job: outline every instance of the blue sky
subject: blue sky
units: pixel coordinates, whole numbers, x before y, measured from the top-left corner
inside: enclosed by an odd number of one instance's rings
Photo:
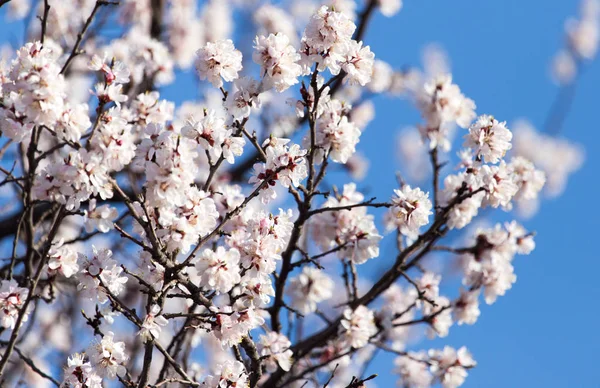
[[[515,258],[517,284],[492,306],[482,305],[482,315],[474,326],[454,326],[447,338],[434,344],[441,346],[446,343],[456,347],[467,345],[479,364],[470,372],[465,387],[598,387],[597,352],[600,348],[600,337],[597,330],[600,315],[593,309],[600,295],[597,277],[600,266],[597,251],[596,228],[599,212],[591,197],[597,187],[596,179],[599,156],[594,148],[600,140],[595,121],[597,99],[596,88],[600,83],[600,66],[591,62],[580,80],[574,104],[561,135],[586,147],[587,154],[585,164],[569,181],[566,192],[557,199],[544,201],[540,211],[532,220],[523,221],[526,228],[536,231],[537,249],[530,255]],[[455,80],[466,95],[476,100],[478,113],[489,113],[508,122],[524,116],[540,129],[558,90],[549,77],[549,61],[564,42],[563,28],[565,19],[578,13],[578,1],[542,0],[498,0],[416,1],[406,0],[402,11],[393,20],[376,15],[365,39],[379,57],[396,67],[418,64],[422,47],[429,42],[437,42],[448,52]],[[399,128],[414,124],[418,117],[413,108],[403,102],[382,98],[378,103],[377,116],[361,140],[360,149],[372,157],[371,178],[379,183],[375,192],[381,195],[395,186],[389,165],[398,166],[394,156],[394,143],[388,140]],[[383,372],[377,382],[380,387],[390,387],[393,377]]]
[[[518,280],[511,290],[492,306],[482,305],[482,315],[474,326],[454,326],[446,339],[434,342],[435,346],[468,346],[478,363],[478,367],[470,372],[465,387],[598,387],[597,361],[600,339],[597,329],[600,315],[595,307],[600,296],[597,275],[599,268],[595,230],[600,214],[591,197],[595,193],[599,156],[593,147],[600,142],[596,121],[597,87],[600,83],[600,66],[591,62],[580,80],[574,105],[561,134],[587,148],[585,166],[571,177],[564,195],[557,199],[544,201],[539,214],[523,223],[530,230],[536,230],[537,247],[532,255],[517,257],[515,264]],[[448,52],[455,81],[467,96],[477,101],[477,113],[489,113],[508,121],[524,117],[540,128],[559,89],[549,80],[549,61],[563,43],[563,25],[568,16],[577,14],[578,0],[405,0],[404,9],[391,20],[377,13],[364,40],[378,56],[396,68],[419,64],[422,47],[436,41]],[[371,158],[370,179],[362,184],[371,187],[373,194],[386,199],[396,186],[394,171],[399,168],[396,156],[395,137],[399,129],[418,123],[419,113],[405,101],[378,96],[376,100],[377,116],[362,138],[358,149]],[[385,371],[391,369],[391,357],[384,357],[389,363],[379,363],[373,373],[381,373],[376,383],[380,387],[391,387],[395,377]],[[11,24],[0,26],[0,42],[11,41],[16,34]],[[177,95],[180,83],[170,88],[169,97]],[[391,251],[384,246],[382,253]]]

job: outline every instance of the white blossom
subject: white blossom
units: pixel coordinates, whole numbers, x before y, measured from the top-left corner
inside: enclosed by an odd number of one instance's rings
[[[96,230],[100,231],[102,233],[106,233],[114,228],[113,224],[118,216],[118,210],[107,204],[102,205],[98,207],[96,205],[96,200],[92,199],[89,203],[89,208],[84,213],[85,226],[86,232],[90,233]]]
[[[212,83],[214,87],[219,87],[223,86],[223,81],[227,82],[231,82],[238,78],[238,74],[242,69],[242,55],[240,51],[235,49],[233,42],[230,39],[213,42],[207,42],[205,46],[197,51],[196,69],[199,75],[202,80],[207,80]]]
[[[496,163],[503,158],[507,151],[512,148],[511,142],[512,138],[512,133],[506,127],[506,122],[498,122],[494,117],[487,115],[482,115],[469,128],[469,134],[465,136],[465,147],[469,147],[473,149],[476,157],[481,158],[486,162],[491,163]]]
[[[154,304],[151,308],[149,313],[145,317],[140,330],[138,333],[144,342],[147,342],[153,339],[158,339],[162,330],[162,328],[168,324],[168,320],[164,316],[160,315],[160,306]]]
[[[356,309],[345,308],[343,318],[341,322],[340,333],[345,344],[354,348],[357,349],[361,348],[367,345],[371,337],[378,333],[373,312],[363,305],[359,305]]]
[[[342,212],[324,211],[314,216],[311,221],[313,238],[323,251],[335,249],[339,258],[350,260],[356,264],[364,264],[367,260],[379,256],[379,243],[382,238],[379,234],[375,225],[373,216],[367,213],[367,206],[358,206]],[[322,209],[355,205],[361,203],[365,197],[357,191],[355,183],[345,184],[341,198],[330,197],[323,205]]]
[[[77,273],[79,269],[78,260],[78,253],[71,245],[63,245],[65,240],[62,240],[57,243],[52,245],[48,253],[49,258],[48,267],[51,270],[59,272],[67,278],[68,278]]]
[[[29,290],[23,287],[19,287],[18,283],[14,280],[5,280],[0,282],[0,324],[6,329],[14,329],[19,315],[24,306],[29,294]],[[29,315],[29,308],[23,315],[22,322],[26,322]]]
[[[85,361],[85,354],[75,353],[68,358],[64,374],[64,378],[62,383],[68,387],[79,388],[102,388],[102,379],[96,372],[90,363]]]
[[[96,369],[100,375],[110,378],[121,377],[127,372],[123,364],[129,359],[125,352],[125,346],[124,342],[114,342],[114,333],[109,331],[105,334],[101,340],[96,342],[90,346],[86,352],[89,357],[92,364]]]
[[[334,282],[322,270],[306,266],[302,270],[298,276],[291,279],[289,284],[286,288],[286,292],[292,297],[291,306],[302,314],[306,315],[317,310],[317,304],[332,297],[334,288]]]
[[[282,368],[285,371],[289,371],[291,367],[293,353],[289,348],[291,347],[291,343],[285,335],[274,332],[269,332],[265,335],[260,335],[259,350],[261,356],[266,358],[267,371],[271,373],[275,372],[278,366]]]
[[[302,73],[302,68],[298,63],[301,57],[290,43],[289,37],[281,33],[271,34],[267,37],[263,36],[256,36],[253,57],[254,62],[261,66],[261,74],[263,77],[263,87],[267,89],[274,87],[279,93],[298,83],[298,78]]]
[[[207,376],[203,384],[208,388],[240,387],[246,386],[248,382],[248,376],[245,370],[244,364],[238,361],[233,361],[229,360],[222,363],[218,363],[215,367],[214,374]]]
[[[429,217],[432,213],[432,204],[428,197],[428,193],[425,193],[418,188],[412,189],[409,185],[405,185],[402,189],[398,189],[394,190],[395,195],[392,199],[392,207],[390,208],[388,220],[388,229],[392,228],[396,228],[404,235],[410,238],[416,238],[421,227],[429,223]]]
[[[214,251],[210,249],[205,249],[197,261],[196,266],[197,271],[201,275],[200,286],[208,290],[215,291],[221,293],[225,293],[231,290],[236,284],[240,282],[240,269],[239,267],[240,253],[235,249],[226,250],[224,247],[220,246]]]
[[[402,7],[402,0],[378,0],[378,4],[380,8],[381,13],[385,16],[387,17],[391,17],[398,13]]]
[[[461,347],[458,351],[448,346],[441,350],[429,350],[429,357],[434,363],[431,368],[431,370],[444,388],[455,388],[461,386],[464,382],[468,374],[467,369],[475,366],[476,364],[471,355],[465,347]]]

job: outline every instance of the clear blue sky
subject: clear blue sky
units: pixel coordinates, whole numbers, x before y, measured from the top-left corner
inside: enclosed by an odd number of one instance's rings
[[[529,256],[519,256],[514,260],[518,282],[492,306],[481,305],[482,315],[474,326],[454,326],[449,336],[435,344],[466,345],[479,363],[471,372],[464,387],[600,387],[597,364],[600,339],[598,329],[600,315],[595,309],[600,292],[597,274],[600,269],[596,231],[600,212],[592,199],[597,186],[599,155],[596,148],[600,141],[595,113],[598,108],[597,88],[600,84],[600,67],[596,61],[588,66],[579,84],[574,106],[561,135],[586,146],[587,156],[584,167],[571,177],[565,194],[558,199],[544,201],[540,211],[533,219],[523,222],[528,229],[536,231],[537,249]],[[578,12],[578,0],[490,0],[422,1],[406,0],[402,11],[393,19],[376,16],[365,39],[379,57],[397,67],[407,64],[418,64],[422,47],[429,42],[438,42],[447,50],[451,61],[454,78],[465,94],[476,101],[478,113],[490,113],[503,120],[525,117],[540,129],[557,91],[549,78],[549,61],[564,42],[563,27],[566,18]],[[377,182],[376,194],[383,195],[394,187],[388,165],[395,164],[394,143],[388,140],[399,128],[414,124],[416,114],[410,106],[396,100],[380,99],[376,118],[361,140],[360,149],[371,156],[373,165],[370,176]],[[382,374],[377,386],[390,388],[393,376]]]
[[[543,202],[541,210],[536,217],[523,223],[527,228],[537,232],[537,248],[532,255],[517,257],[515,264],[518,280],[511,290],[491,307],[482,304],[482,314],[475,326],[453,326],[448,337],[434,345],[468,346],[478,363],[478,367],[470,372],[465,387],[600,387],[597,364],[600,341],[598,330],[600,314],[595,310],[600,293],[596,230],[600,213],[592,198],[597,188],[599,157],[595,149],[600,140],[597,128],[597,88],[600,84],[600,67],[592,62],[580,81],[574,106],[563,129],[562,135],[587,147],[587,158],[582,169],[571,177],[565,194],[560,198]],[[405,0],[403,10],[391,20],[377,13],[364,40],[378,56],[398,69],[406,64],[419,65],[422,47],[431,42],[438,42],[449,54],[455,79],[465,94],[477,102],[477,113],[491,113],[503,121],[526,117],[540,128],[557,91],[548,76],[549,61],[563,43],[563,25],[566,18],[577,13],[578,0]],[[393,173],[399,167],[396,156],[395,139],[398,130],[419,121],[418,113],[405,101],[381,97],[376,99],[377,115],[362,138],[359,149],[371,158],[370,180],[363,184],[372,187],[372,194],[386,199],[396,185]],[[390,362],[378,363],[378,387],[391,387],[395,377],[385,372],[391,367],[391,357],[385,357]],[[2,24],[0,28],[0,42],[12,41],[15,36],[14,25]],[[180,94],[177,89],[184,84],[178,83],[169,88],[168,99]],[[188,89],[184,95],[192,96],[194,92]]]

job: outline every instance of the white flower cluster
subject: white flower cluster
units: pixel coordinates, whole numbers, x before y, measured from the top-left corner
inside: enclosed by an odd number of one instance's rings
[[[357,264],[364,264],[367,260],[379,256],[379,243],[382,238],[378,233],[372,215],[367,214],[367,207],[359,206],[340,211],[328,211],[324,209],[356,205],[364,201],[364,197],[361,193],[356,191],[355,183],[345,184],[340,198],[331,197],[322,205],[321,212],[312,217],[310,225],[315,243],[324,251],[335,249],[339,258],[349,260]]]
[[[324,271],[311,267],[305,266],[299,275],[291,279],[286,289],[287,294],[291,297],[291,306],[302,314],[307,315],[316,311],[318,303],[330,299],[333,295],[334,283],[331,279]]]
[[[64,241],[62,240],[51,246],[48,255],[49,256],[48,267],[51,271],[57,271],[67,278],[69,278],[79,271],[79,253],[71,246],[67,245],[63,245]]]
[[[207,80],[212,83],[214,87],[223,87],[223,81],[231,82],[238,78],[238,74],[242,69],[242,55],[240,51],[235,49],[233,42],[228,39],[215,42],[209,42],[202,48],[197,51],[196,69],[199,75],[202,80]]]
[[[259,349],[260,355],[266,359],[266,365],[267,371],[271,373],[277,370],[277,366],[281,367],[284,371],[288,371],[291,369],[292,357],[292,352],[290,349],[291,343],[285,335],[274,332],[269,332],[265,335],[260,335]]]
[[[156,91],[140,93],[132,102],[126,115],[129,122],[133,124],[132,132],[136,134],[142,133],[147,125],[151,123],[160,124],[164,124],[169,121],[173,120],[174,107],[174,103],[164,100],[160,100],[160,94]]]
[[[515,155],[524,157],[529,160],[545,173],[547,179],[546,186],[546,191],[549,196],[555,197],[563,193],[569,176],[576,171],[582,166],[586,154],[580,145],[574,144],[565,139],[553,137],[549,135],[539,132],[529,123],[525,121],[520,121],[515,124],[514,146],[513,151]],[[535,147],[530,146],[535,143]]]
[[[402,7],[402,0],[377,0],[378,5],[382,14],[387,17],[391,17],[398,13]]]
[[[263,89],[267,90],[274,87],[279,93],[298,83],[298,78],[302,73],[302,68],[298,63],[302,57],[290,43],[289,37],[281,33],[276,34],[271,34],[267,37],[263,36],[257,36],[255,42],[255,50],[253,56],[253,61],[261,66],[261,74],[263,77]]]
[[[129,358],[126,353],[124,342],[114,342],[114,333],[110,331],[103,335],[102,339],[94,343],[86,350],[85,354],[77,353],[72,354],[68,359],[64,374],[64,378],[61,386],[76,388],[102,388],[102,383],[103,377],[112,379],[124,376],[126,372],[125,365]]]
[[[418,188],[412,189],[408,184],[400,189],[394,190],[395,195],[392,199],[392,206],[386,217],[387,230],[396,229],[402,234],[414,240],[418,237],[420,228],[429,223],[429,217],[432,213],[432,204],[428,197],[428,193],[425,193]]]
[[[27,288],[20,287],[15,280],[5,280],[0,283],[0,321],[3,328],[9,329],[13,329],[23,306],[24,306],[25,302],[28,297],[29,291]],[[23,317],[23,321],[27,320],[29,313],[25,312]]]
[[[218,214],[214,200],[193,184],[198,170],[196,159],[198,155],[197,150],[199,146],[198,138],[192,139],[182,134],[173,126],[165,127],[159,124],[149,123],[146,128],[142,137],[142,141],[138,147],[134,163],[145,171],[146,181],[146,201],[150,210],[151,221],[157,228],[156,234],[165,244],[169,252],[177,252],[185,253],[189,251],[191,246],[196,243],[200,235],[205,235],[212,231],[216,225]]]
[[[327,100],[329,96],[322,96],[326,102],[320,102],[316,127],[316,134],[315,143],[317,150],[315,154],[317,161],[321,161],[328,155],[331,160],[337,163],[346,163],[355,152],[355,148],[359,141],[361,134],[361,130],[349,117],[349,113],[352,106],[335,99]],[[310,141],[307,136],[304,141],[305,145],[310,145]]]
[[[123,376],[126,372],[125,366],[123,364],[129,359],[125,351],[125,342],[114,342],[114,332],[107,332],[101,340],[91,345],[86,352],[92,364],[98,372],[100,376],[107,377],[112,379],[118,376]]]
[[[93,254],[91,258],[79,253],[78,264],[79,270],[76,275],[78,282],[77,289],[85,297],[97,303],[103,304],[108,301],[108,292],[117,297],[124,289],[128,278],[123,275],[123,270],[112,257],[112,251],[108,249],[98,249],[93,246]]]
[[[290,139],[271,137],[266,139],[262,146],[266,156],[266,162],[254,164],[253,175],[248,182],[255,184],[255,188],[260,188],[260,195],[261,201],[265,204],[276,198],[277,194],[273,187],[278,183],[285,188],[298,186],[302,180],[306,178],[308,174],[305,156],[307,152],[295,143],[288,146]]]
[[[358,349],[366,346],[371,338],[377,334],[378,330],[375,321],[374,313],[366,307],[362,305],[353,310],[349,308],[344,310],[343,318],[340,325],[340,330],[341,340],[344,346]]]
[[[259,35],[265,35],[281,33],[288,38],[292,46],[297,47],[299,38],[295,28],[292,16],[283,9],[271,4],[267,3],[260,6],[253,14],[253,18],[259,29]]]
[[[57,62],[59,53],[39,42],[27,43],[27,44],[17,51],[17,56],[7,70],[0,89],[2,93],[2,104],[0,108],[1,128],[4,135],[16,142],[21,142],[29,139],[35,126],[45,127],[53,129],[57,127],[57,135],[66,140],[78,140],[91,125],[90,121],[87,115],[87,104],[72,105],[66,100],[67,94],[67,85]]]
[[[239,263],[240,261],[240,254],[237,249],[226,250],[224,247],[220,246],[215,251],[208,249],[204,250],[198,259],[196,264],[196,268],[200,277],[200,286],[205,289],[219,293],[227,293],[241,280]]]
[[[152,305],[149,312],[144,319],[142,326],[138,334],[142,339],[145,342],[149,341],[153,339],[158,339],[162,330],[162,328],[168,324],[168,320],[164,316],[160,315],[161,308],[157,305]]]
[[[75,353],[67,359],[67,367],[65,368],[64,377],[62,384],[67,387],[80,388],[102,388],[102,378],[96,372],[94,368],[89,361],[85,361],[85,354]]]
[[[187,68],[191,66],[194,60],[194,51],[188,48],[201,46],[204,38],[204,23],[197,17],[196,12],[197,4],[193,1],[171,1],[168,15],[169,21],[167,28],[168,41],[170,50],[176,64],[183,68]]]
[[[557,53],[553,61],[552,67],[554,79],[560,84],[566,84],[571,83],[577,74],[579,65],[583,61],[593,60],[597,53],[600,40],[600,2],[597,0],[582,0],[580,7],[580,18],[569,18],[565,24],[567,46]]]
[[[269,275],[275,271],[277,261],[281,259],[281,253],[285,248],[291,235],[293,227],[291,210],[284,212],[281,208],[278,215],[267,213],[263,211],[255,211],[248,207],[240,216],[236,218],[231,226],[231,236],[227,238],[227,243],[236,250],[239,261],[245,274],[239,281],[241,287],[236,290],[239,305],[243,307],[266,307],[274,293],[271,279]]]
[[[428,140],[431,149],[439,148],[444,151],[449,151],[451,146],[449,134],[455,124],[465,129],[476,116],[475,111],[475,103],[470,99],[464,96],[457,85],[452,83],[452,77],[448,74],[442,74],[436,76],[425,84],[422,89],[418,89],[414,98],[426,122],[419,126],[422,138]]]
[[[479,208],[489,206],[494,208],[501,207],[506,210],[511,210],[514,202],[518,204],[536,200],[546,181],[546,174],[536,168],[531,161],[523,157],[514,157],[507,163],[504,158],[506,152],[512,148],[511,140],[513,136],[504,123],[498,121],[492,117],[483,115],[469,128],[465,143],[466,149],[460,152],[462,172],[446,176],[440,198],[442,206],[454,205],[449,209],[448,218],[448,227],[453,228],[465,228],[478,213]]]
[[[516,279],[512,262],[516,254],[527,255],[535,248],[533,235],[529,233],[520,225],[514,221],[503,226],[499,224],[492,229],[477,231],[475,245],[471,253],[466,253],[463,257],[463,265],[465,276],[463,283],[472,290],[483,288],[484,297],[487,304],[493,304],[498,296],[504,295],[507,290],[511,288]],[[462,297],[462,304],[470,299]],[[469,319],[464,319],[468,323]]]
[[[433,386],[436,382],[440,383],[443,388],[457,388],[463,384],[468,374],[467,370],[475,366],[476,363],[466,348],[462,347],[457,350],[446,345],[442,350],[433,349],[428,352],[409,352],[405,355],[398,357],[395,362],[396,366],[396,372],[400,377],[398,384],[403,386],[425,388]]]
[[[96,230],[102,233],[107,233],[114,228],[114,222],[118,216],[118,212],[117,209],[107,204],[96,207],[96,199],[91,199],[88,206],[88,210],[84,211],[84,224],[86,232],[90,233]]]
[[[90,69],[101,72],[105,81],[97,84],[95,90],[100,105],[97,121],[89,137],[87,146],[72,151],[64,158],[56,157],[55,163],[48,163],[36,176],[34,183],[34,195],[39,200],[52,200],[65,205],[68,210],[77,210],[81,203],[93,196],[99,196],[103,199],[111,198],[113,194],[109,174],[114,171],[119,171],[132,161],[135,150],[135,140],[131,133],[131,127],[118,105],[128,99],[122,92],[123,82],[129,81],[129,73],[122,63],[116,62],[109,66],[100,57],[94,57],[90,63]],[[63,124],[63,129],[56,133],[60,137],[63,133],[68,141],[78,141],[89,124],[89,118],[86,118],[87,122],[75,136],[72,132],[67,136],[66,128],[75,128],[72,115],[63,114],[63,118],[68,118],[68,122]],[[114,102],[117,106],[105,111],[100,110],[104,105]],[[106,229],[106,222],[102,228]]]
[[[221,117],[213,110],[205,110],[199,121],[196,121],[193,116],[188,119],[185,126],[181,130],[182,135],[196,141],[201,149],[209,153],[214,162],[221,156],[231,164],[233,164],[236,156],[242,155],[245,142],[244,138],[240,136],[233,136],[233,130],[225,124],[225,118]]]
[[[141,29],[133,28],[123,38],[112,40],[109,46],[103,48],[109,58],[114,58],[118,61],[123,62],[131,72],[131,80],[134,85],[139,85],[143,82],[152,81],[159,85],[165,85],[171,83],[174,79],[174,66],[172,58],[166,45],[144,33]]]
[[[322,6],[311,18],[304,32],[300,51],[305,74],[310,73],[312,65],[316,64],[318,71],[324,71],[327,67],[332,74],[337,75],[342,69],[347,74],[345,80],[353,84],[359,84],[363,86],[370,82],[373,68],[374,55],[368,46],[363,47],[362,42],[358,42],[352,39],[356,26],[344,13],[331,10],[326,6]]]
[[[496,163],[505,156],[506,152],[511,149],[512,133],[506,128],[506,122],[498,122],[494,117],[487,115],[481,115],[469,128],[469,134],[465,136],[465,142],[464,146],[472,149],[476,158],[484,160],[487,163]]]
[[[217,364],[213,374],[206,377],[202,385],[211,388],[236,387],[245,387],[248,383],[248,376],[245,370],[244,364],[238,361],[227,360],[227,361]]]

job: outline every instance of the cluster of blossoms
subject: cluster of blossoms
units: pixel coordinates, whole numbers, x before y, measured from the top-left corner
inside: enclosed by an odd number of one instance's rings
[[[327,300],[333,296],[334,284],[330,277],[322,271],[318,269],[310,267],[304,267],[301,274],[290,280],[289,284],[286,290],[291,298],[291,306],[302,314],[307,315],[317,310],[317,304]]]
[[[289,371],[291,367],[292,357],[292,352],[290,349],[291,343],[285,335],[274,332],[268,332],[266,335],[262,335],[260,339],[260,352],[261,356],[266,358],[266,364],[267,371],[272,372],[276,371],[278,366],[280,367],[285,371]]]
[[[331,197],[325,201],[318,214],[313,217],[311,225],[314,241],[323,251],[335,251],[339,258],[349,260],[356,264],[362,264],[372,258],[379,256],[379,243],[382,238],[378,233],[372,215],[367,214],[367,207],[359,206],[352,207],[364,201],[364,196],[356,190],[356,184],[346,184],[339,198]],[[332,211],[344,207],[350,208],[340,211]]]
[[[546,195],[550,197],[556,197],[564,192],[569,176],[582,166],[585,153],[580,145],[574,144],[565,139],[555,137],[539,132],[530,124],[524,121],[515,122],[515,131],[513,152],[517,156],[530,161],[545,174],[546,180],[544,189]],[[529,195],[524,201],[518,201],[519,206],[523,205],[526,213],[530,214],[538,209],[538,197]],[[536,147],[530,147],[533,143]]]
[[[133,28],[121,39],[112,40],[110,44],[102,49],[111,58],[124,63],[131,73],[131,80],[134,85],[139,85],[150,80],[158,85],[165,85],[171,83],[174,78],[174,74],[173,69],[174,65],[166,45],[143,32],[139,29]]]
[[[498,121],[491,116],[483,115],[469,127],[469,133],[465,137],[465,149],[460,152],[461,162],[459,167],[463,170],[457,174],[448,175],[444,180],[444,188],[441,193],[441,204],[449,208],[449,219],[448,224],[450,228],[465,228],[478,213],[478,208],[490,206],[494,208],[501,207],[507,210],[511,210],[513,201],[517,202],[535,200],[538,196],[546,181],[546,175],[535,167],[533,163],[524,157],[513,157],[508,163],[504,160],[504,156],[512,147],[511,141],[513,136],[504,123]]]
[[[248,376],[245,370],[244,364],[238,361],[231,361],[229,360],[225,362],[217,364],[213,375],[208,375],[204,381],[204,385],[208,387],[243,387],[248,384]]]
[[[470,253],[464,254],[463,259],[465,275],[464,284],[472,290],[483,288],[484,295],[486,303],[492,304],[498,296],[503,296],[516,280],[511,262],[516,254],[529,254],[535,247],[533,235],[529,233],[520,225],[513,221],[503,226],[499,225],[492,229],[486,230],[478,230],[475,234],[475,244]],[[465,297],[460,299],[467,302],[469,297]]]
[[[363,47],[362,42],[358,42],[352,38],[357,26],[343,12],[336,12],[323,5],[311,18],[304,32],[301,44],[300,53],[302,57],[301,62],[305,73],[309,73],[313,63],[319,71],[323,71],[327,68],[333,75],[338,75],[342,69],[346,75],[345,80],[354,84],[366,85],[371,79],[374,57],[368,46]]]
[[[155,339],[159,337],[163,327],[168,324],[168,320],[164,316],[160,315],[160,306],[156,305],[153,305],[143,321],[142,326],[138,334],[142,338],[144,342],[148,342],[154,338]]]
[[[366,307],[362,305],[353,310],[347,308],[344,312],[340,327],[341,335],[341,340],[345,347],[361,348],[367,345],[371,337],[373,337],[378,332],[375,322],[374,313]]]
[[[76,250],[72,247],[64,244],[64,240],[62,240],[54,244],[53,244],[48,253],[49,258],[48,267],[51,271],[55,271],[68,278],[79,272],[79,266],[80,256]]]
[[[476,364],[471,355],[464,346],[457,350],[447,346],[440,350],[431,349],[428,353],[422,352],[409,352],[405,355],[398,357],[395,362],[396,366],[396,372],[400,375],[399,385],[410,387],[427,387],[432,386],[435,382],[439,382],[443,388],[455,388],[461,386],[464,382],[468,374],[467,370],[474,367]]]
[[[270,34],[268,37],[262,36],[257,37],[255,43],[255,51],[253,55],[253,61],[261,66],[261,73],[264,77],[262,85],[264,89],[269,89],[273,86],[279,93],[298,83],[298,78],[302,73],[302,68],[298,63],[301,57],[290,43],[289,38],[281,33],[276,34]]]
[[[394,190],[395,195],[392,199],[392,206],[386,218],[387,228],[391,230],[396,229],[402,234],[412,239],[418,238],[420,228],[429,223],[429,217],[432,213],[432,204],[427,195],[418,188],[413,189],[407,185],[399,190]]]
[[[439,148],[444,151],[448,151],[451,147],[450,132],[456,124],[465,129],[475,117],[475,103],[470,99],[464,96],[457,85],[452,83],[452,78],[449,74],[436,75],[436,76],[415,92],[415,100],[426,122],[418,127],[423,139],[428,141],[431,149]]]
[[[198,172],[197,161],[198,154],[197,150],[201,143],[200,138],[191,135],[192,129],[187,127],[185,135],[175,127],[156,123],[151,123],[146,126],[133,163],[146,175],[145,191],[146,195],[145,204],[139,204],[139,216],[150,217],[150,221],[157,228],[156,235],[167,247],[168,252],[179,252],[186,253],[201,235],[208,234],[216,226],[218,214],[214,201],[207,193],[199,189],[193,184]]]
[[[306,151],[296,144],[292,144],[288,146],[289,139],[271,137],[264,142],[262,146],[267,160],[263,163],[255,163],[254,168],[253,175],[249,181],[249,183],[255,184],[256,189],[260,192],[259,196],[265,204],[276,198],[277,194],[274,188],[278,182],[283,188],[298,187],[301,181],[307,177],[308,173],[306,165]]]
[[[129,72],[119,61],[109,65],[98,57],[94,57],[90,63],[90,69],[101,73],[104,80],[96,85],[95,90],[99,106],[97,110],[98,116],[90,134],[86,147],[75,146],[75,150],[69,152],[63,156],[55,155],[55,161],[46,164],[36,176],[34,183],[34,194],[38,200],[52,200],[65,205],[68,210],[77,210],[82,202],[86,201],[92,196],[98,196],[104,199],[111,198],[113,194],[109,173],[123,169],[133,158],[135,147],[130,127],[119,107],[120,103],[127,100],[127,96],[123,94],[123,83],[129,82]],[[41,46],[36,49],[36,44],[26,46],[20,51],[22,56],[13,63],[13,68],[16,72],[25,63],[40,60],[44,63],[35,64],[35,68],[46,66],[48,74],[52,74],[63,86],[54,91],[55,104],[62,102],[65,109],[55,122],[47,121],[44,127],[55,133],[57,138],[66,142],[70,145],[77,143],[91,125],[86,104],[81,104],[71,108],[64,99],[66,93],[63,79],[55,59],[51,63],[51,52]],[[113,218],[113,210],[103,207],[100,214],[92,216],[108,219]],[[30,135],[21,128],[14,140],[23,141]],[[48,111],[50,101],[40,102],[46,113]],[[112,102],[117,105],[105,111],[101,109]],[[20,73],[29,77],[40,78],[32,74]],[[107,227],[105,223],[101,227],[105,232]],[[93,221],[90,225],[99,224]]]
[[[189,118],[185,125],[181,130],[182,135],[186,137],[194,140],[198,143],[200,150],[208,152],[211,158],[216,161],[222,156],[228,163],[233,164],[236,156],[241,156],[245,142],[243,137],[237,136],[233,136],[233,129],[225,124],[225,118],[220,116],[213,110],[205,110],[202,117],[197,121],[193,116]]]
[[[316,157],[318,161],[323,160],[327,155],[333,162],[340,163],[347,163],[350,158],[355,152],[356,146],[359,141],[361,133],[361,129],[347,116],[352,106],[335,99],[327,101],[328,95],[321,96],[320,104],[317,111],[318,115],[315,144],[317,148]],[[305,144],[310,144],[310,140],[306,137]]]
[[[78,282],[78,291],[84,296],[95,302],[102,304],[107,302],[109,293],[117,297],[124,289],[128,278],[124,276],[123,271],[116,260],[112,258],[112,252],[107,249],[97,249],[93,246],[93,254],[91,259],[80,253],[77,265],[79,269],[76,275]]]
[[[1,268],[0,297],[0,325],[25,339],[22,322],[31,321],[31,332],[43,326],[32,318],[47,303],[57,307],[43,322],[66,322],[78,332],[74,311],[81,311],[94,336],[89,346],[79,346],[79,333],[55,347],[68,357],[61,387],[100,388],[118,378],[127,386],[165,386],[171,383],[212,388],[273,386],[321,386],[326,373],[331,387],[364,386],[364,381],[353,378],[379,350],[394,352],[401,386],[458,388],[476,363],[465,348],[411,352],[415,325],[424,324],[429,338],[448,336],[453,323],[472,325],[478,320],[480,295],[490,305],[517,281],[512,262],[516,254],[529,254],[534,248],[533,234],[515,222],[484,229],[466,230],[482,208],[521,209],[537,202],[544,185],[552,196],[562,191],[568,176],[582,164],[580,149],[521,125],[515,133],[491,115],[476,116],[475,103],[460,92],[437,50],[428,51],[431,63],[423,72],[412,69],[396,71],[361,41],[366,20],[374,9],[389,17],[401,10],[402,0],[374,0],[360,13],[354,0],[294,1],[288,12],[282,5],[263,4],[253,11],[242,0],[170,1],[122,0],[117,19],[125,25],[120,38],[105,42],[92,36],[104,21],[91,24],[62,2],[52,0],[45,39],[24,45],[9,64],[0,66],[0,129],[10,150],[23,159],[1,184],[16,184],[24,208],[14,239],[13,262]],[[375,116],[373,94],[411,95],[424,121],[403,140],[419,173],[434,170],[433,190],[427,191],[403,181],[387,203],[366,200],[355,183],[346,183],[339,193],[333,167],[358,180],[365,176],[369,162],[356,150],[363,132]],[[586,0],[582,20],[568,26],[570,54],[576,61],[596,55],[598,0]],[[193,65],[202,84],[202,98],[177,108],[154,88],[173,82],[175,65],[184,69]],[[458,255],[463,273],[462,288],[457,296],[441,295],[442,277],[421,260],[433,250]],[[249,12],[257,27],[253,47],[233,44],[232,11],[237,6]],[[397,259],[378,258],[382,239],[370,208],[386,208],[382,226],[396,234]],[[440,175],[457,126],[465,130],[458,168],[448,176]],[[447,230],[463,229],[471,235],[465,248],[455,248],[439,245]],[[116,3],[90,0],[76,1],[91,18]],[[378,263],[392,266],[372,283],[358,276]],[[71,93],[93,78],[95,82],[87,98]],[[14,17],[27,14],[27,2],[10,2]],[[19,365],[9,351],[0,361],[0,369]],[[206,368],[192,361],[201,345],[206,351]],[[39,332],[43,341],[51,341],[58,329],[45,327]],[[151,363],[160,352],[165,358],[163,369]],[[120,341],[128,320],[134,333]],[[342,267],[338,280],[335,265]]]
[[[114,332],[107,332],[100,341],[95,342],[86,350],[85,354],[75,353],[68,358],[67,365],[65,369],[63,384],[69,387],[101,388],[103,378],[115,379],[118,376],[124,376],[126,372],[124,365],[128,358],[125,352],[125,346],[124,342],[114,342]]]
[[[215,42],[209,42],[202,48],[197,51],[196,68],[199,75],[202,80],[206,79],[216,87],[223,87],[223,81],[231,82],[238,78],[238,74],[242,69],[242,53],[238,50],[236,50],[232,41],[228,39]]]
[[[15,280],[6,280],[1,282],[0,283],[0,320],[3,328],[14,329],[19,314],[24,305],[29,293],[27,288],[20,287]],[[22,319],[26,320],[28,316],[27,312]]]
[[[597,0],[582,0],[580,7],[580,19],[572,18],[568,19],[565,25],[566,39],[567,44],[565,48],[558,52],[553,60],[552,67],[553,78],[560,84],[567,84],[572,83],[579,70],[582,61],[591,61],[596,56],[600,39],[600,2]]]
[[[29,141],[36,125],[56,130],[57,136],[62,139],[71,141],[78,140],[91,125],[87,112],[88,108],[86,104],[71,105],[67,99],[67,85],[58,62],[60,53],[38,42],[25,44],[17,53],[17,58],[13,60],[1,85],[2,99],[2,105],[0,109],[0,116],[5,124],[2,127],[4,135],[16,142]]]

